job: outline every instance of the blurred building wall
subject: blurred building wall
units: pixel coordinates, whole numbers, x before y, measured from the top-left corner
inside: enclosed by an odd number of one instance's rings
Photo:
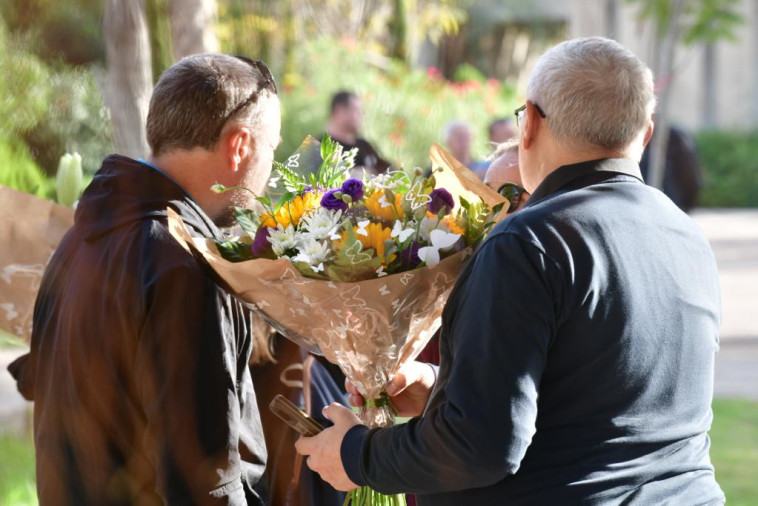
[[[690,130],[698,130],[704,128],[758,128],[758,0],[741,0],[740,11],[745,21],[735,32],[736,40],[718,42],[712,47],[710,57],[705,44],[699,43],[692,46],[679,46],[677,53],[677,72],[671,84],[673,90],[670,111],[674,123]],[[637,7],[622,0],[570,0],[567,20],[569,37],[599,35],[611,37],[628,47],[645,61],[651,68],[655,68],[656,48],[652,23],[638,21]],[[664,85],[670,80],[663,76],[656,76],[657,85]],[[565,13],[567,5],[563,4],[560,9]]]

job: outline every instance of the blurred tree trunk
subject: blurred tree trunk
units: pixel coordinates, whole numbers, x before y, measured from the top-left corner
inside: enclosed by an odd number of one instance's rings
[[[152,69],[153,77],[156,82],[163,71],[173,64],[174,59],[172,46],[170,21],[168,0],[146,0],[146,13],[149,32],[151,53],[152,57]]]
[[[675,53],[681,38],[681,17],[684,10],[685,0],[673,0],[667,29],[658,32],[663,34],[659,41],[660,50],[658,63],[655,70],[655,75],[658,81],[658,100],[655,118],[655,128],[650,147],[650,162],[648,176],[648,184],[658,189],[663,189],[665,171],[666,157],[670,131],[670,113],[669,109],[671,90],[674,78]]]
[[[191,54],[218,52],[219,45],[215,30],[215,22],[217,10],[216,0],[170,0],[169,7],[174,55],[176,61]]]
[[[396,58],[405,62],[408,56],[407,49],[407,5],[405,0],[393,0],[393,11],[392,18],[388,27],[391,39],[390,38],[389,56]]]
[[[115,147],[119,153],[134,158],[147,155],[149,150],[146,138],[146,119],[152,88],[151,55],[146,21],[144,0],[106,0],[104,19],[104,30],[106,41],[107,74],[104,98],[110,110],[114,131]]]

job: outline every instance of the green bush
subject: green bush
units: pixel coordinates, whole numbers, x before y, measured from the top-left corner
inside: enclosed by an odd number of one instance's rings
[[[48,199],[55,199],[55,183],[54,179],[44,174],[31,158],[26,150],[26,146],[18,140],[8,140],[4,142],[0,141],[0,185]]]
[[[91,172],[97,170],[103,157],[112,151],[113,141],[112,127],[108,111],[103,102],[96,75],[97,67],[71,67],[60,63],[49,65],[34,54],[34,49],[38,44],[31,35],[11,34],[0,19],[0,78],[0,116],[4,118],[0,125],[0,142],[9,139],[21,139],[25,143],[32,158],[44,172],[51,175],[55,173],[59,159],[65,152],[77,152],[82,155],[84,170]]]
[[[32,128],[39,123],[46,113],[49,94],[47,83],[49,78],[49,71],[42,61],[31,53],[25,50],[20,43],[11,37],[0,19],[0,77],[0,118],[0,139],[5,139]]]
[[[63,154],[77,152],[82,156],[82,164],[85,172],[94,172],[99,168],[103,158],[113,151],[113,132],[108,109],[104,104],[93,69],[64,68],[52,73],[48,82],[49,96],[46,113],[38,124],[24,133],[22,137],[30,149],[31,155],[47,174],[54,174],[57,169],[59,159]]]
[[[491,119],[509,114],[516,104],[515,92],[497,81],[483,79],[480,74],[468,72],[462,82],[449,82],[434,70],[408,69],[404,64],[369,52],[350,41],[327,39],[320,39],[298,48],[292,67],[296,71],[285,74],[280,87],[283,112],[282,134],[283,142],[277,154],[280,159],[294,152],[304,137],[309,134],[316,136],[323,134],[328,117],[328,107],[333,93],[341,89],[353,91],[363,99],[364,123],[362,135],[375,145],[383,156],[399,164],[424,167],[429,166],[428,151],[432,143],[442,143],[442,130],[447,122],[454,119],[464,120],[471,125],[474,134],[473,155],[481,159],[489,153],[486,129]]]
[[[758,207],[758,131],[750,132],[705,131],[699,134],[695,139],[703,167],[705,184],[700,197],[700,205],[708,207]]]

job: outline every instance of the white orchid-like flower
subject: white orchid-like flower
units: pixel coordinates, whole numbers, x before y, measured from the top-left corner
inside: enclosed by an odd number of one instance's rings
[[[326,242],[322,242],[306,236],[297,247],[298,254],[292,258],[292,262],[303,262],[313,266],[317,266],[328,260],[331,254],[331,252]],[[323,269],[323,264],[321,268]]]
[[[282,256],[287,250],[294,249],[298,244],[298,237],[294,227],[289,224],[285,230],[282,225],[278,225],[276,229],[271,229],[267,240],[272,244],[272,249],[276,256]]]
[[[418,257],[430,267],[438,264],[440,260],[440,251],[444,251],[454,246],[461,236],[460,234],[453,234],[437,229],[438,230],[431,230],[430,237],[431,246],[423,247],[418,250]]]
[[[341,210],[331,210],[320,207],[312,213],[302,218],[300,226],[301,229],[307,231],[307,235],[311,238],[318,241],[333,237],[342,224],[344,217]]]
[[[425,242],[430,242],[430,233],[438,228],[438,219],[436,216],[432,218],[426,216],[420,221],[419,226],[419,237]],[[443,227],[439,226],[440,230]]]
[[[391,238],[399,238],[399,243],[404,243],[411,235],[415,233],[415,229],[411,227],[403,229],[403,224],[400,220],[396,220],[394,224],[391,234]]]

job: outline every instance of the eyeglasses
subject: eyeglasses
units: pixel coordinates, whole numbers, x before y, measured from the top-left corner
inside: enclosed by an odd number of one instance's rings
[[[234,56],[241,61],[246,63],[258,71],[262,75],[263,79],[255,90],[243,101],[239,104],[228,114],[224,117],[216,133],[216,139],[220,136],[223,127],[229,120],[255,100],[259,94],[263,89],[269,89],[272,93],[277,94],[277,89],[275,81],[267,65],[261,60],[255,60],[242,56]]]
[[[521,202],[523,195],[527,193],[526,189],[514,183],[506,182],[498,188],[497,192],[509,202],[509,206],[506,212],[508,215],[517,209]]]
[[[514,113],[516,120],[517,127],[521,128],[521,124],[526,108],[526,103],[515,110]],[[534,106],[538,113],[542,118],[546,118],[546,114],[544,112],[540,107],[540,106],[533,101],[528,101]]]

